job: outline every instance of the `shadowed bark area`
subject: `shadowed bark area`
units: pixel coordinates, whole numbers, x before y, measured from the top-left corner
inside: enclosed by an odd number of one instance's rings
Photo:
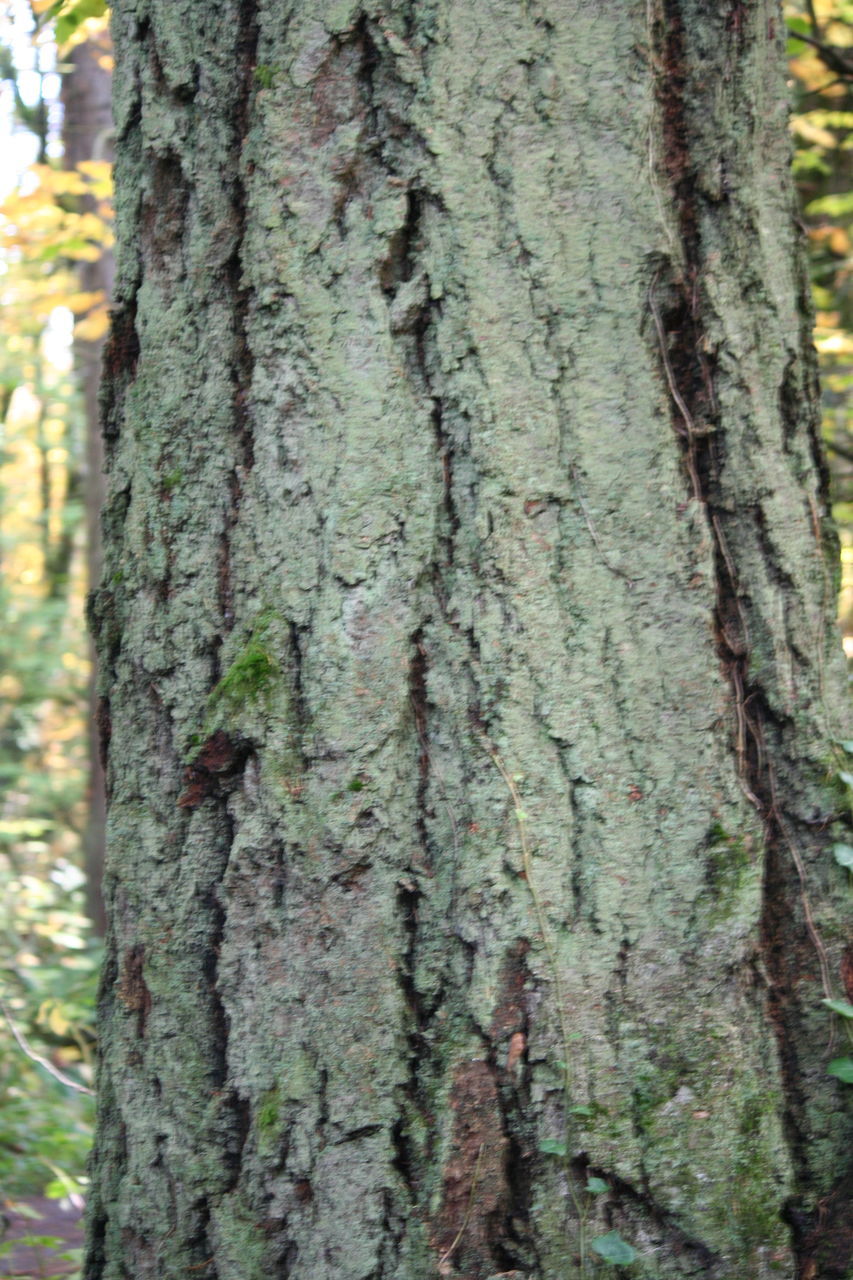
[[[775,5],[619,4],[394,3],[382,5],[120,0],[116,5],[119,259],[104,420],[110,468],[105,579],[92,604],[101,655],[110,798],[109,957],[102,993],[101,1107],[87,1279],[406,1280],[613,1275],[591,1242],[616,1230],[640,1255],[631,1273],[657,1279],[853,1275],[843,1193],[850,1144],[836,1110],[846,1097],[825,1071],[833,1027],[819,1000],[839,982],[846,887],[828,849],[846,804],[829,786],[846,692],[840,650],[829,626],[833,589],[807,312],[788,185],[782,46]]]

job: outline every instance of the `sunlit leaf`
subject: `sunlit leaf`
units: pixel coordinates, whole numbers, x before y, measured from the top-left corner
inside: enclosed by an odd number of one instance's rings
[[[853,214],[853,192],[846,192],[827,195],[812,201],[807,205],[805,211],[807,215],[825,214],[831,217],[838,218]]]
[[[853,1019],[853,1003],[840,999],[825,999],[821,1002],[834,1012],[847,1019]]]

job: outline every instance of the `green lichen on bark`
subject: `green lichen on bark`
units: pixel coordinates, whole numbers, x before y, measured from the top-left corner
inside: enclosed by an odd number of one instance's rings
[[[841,1087],[822,1075],[827,1028],[794,852],[833,966],[842,946],[843,881],[826,852],[828,713],[844,682],[825,622],[830,599],[807,326],[787,187],[782,62],[774,5],[633,4],[479,3],[305,4],[116,2],[119,285],[104,407],[110,469],[107,574],[93,605],[110,713],[111,935],[102,999],[101,1109],[87,1279],[288,1276],[295,1280],[578,1275],[579,1240],[617,1229],[640,1252],[634,1273],[662,1280],[783,1275],[818,1258],[815,1280],[849,1273],[836,1179],[849,1152],[831,1115]],[[513,796],[493,761],[498,754],[524,805],[538,911]],[[822,1202],[834,1226],[822,1243],[812,1228]],[[590,1170],[610,1187],[603,1197],[582,1191]],[[586,1274],[607,1273],[587,1249]]]

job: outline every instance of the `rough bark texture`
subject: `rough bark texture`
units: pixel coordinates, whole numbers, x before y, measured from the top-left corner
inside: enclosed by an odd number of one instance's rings
[[[111,937],[103,991],[101,1109],[87,1279],[396,1280],[614,1274],[588,1243],[614,1228],[639,1251],[637,1277],[851,1277],[849,1098],[825,1072],[832,1032],[822,983],[839,984],[846,884],[827,847],[844,802],[829,786],[845,684],[836,637],[827,630],[833,587],[808,319],[788,182],[781,25],[775,3],[439,0],[381,5],[123,0],[116,2],[119,271],[104,413],[110,470],[105,584],[92,602],[104,672],[103,729],[109,752]],[[603,1196],[583,1190],[589,1173],[608,1184]]]

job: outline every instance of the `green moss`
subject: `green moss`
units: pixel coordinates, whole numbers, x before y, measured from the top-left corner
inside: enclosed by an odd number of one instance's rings
[[[272,88],[279,69],[273,66],[261,64],[255,68],[255,79],[258,85],[264,89],[270,89]]]
[[[712,922],[724,919],[737,909],[745,886],[756,871],[751,840],[742,836],[727,834],[721,829],[712,828],[709,837],[710,847],[708,851],[706,873],[712,910],[709,916]]]
[[[738,1235],[746,1248],[760,1247],[780,1235],[778,1204],[773,1190],[775,1170],[768,1141],[768,1125],[775,1125],[775,1114],[781,1105],[778,1092],[771,1087],[761,1094],[755,1093],[744,1097],[739,1117],[739,1131],[735,1146],[732,1212]]]
[[[256,1113],[256,1124],[259,1134],[263,1136],[277,1130],[280,1124],[281,1100],[278,1086],[275,1086],[264,1094]]]
[[[270,1273],[269,1245],[264,1232],[258,1229],[257,1215],[239,1194],[225,1197],[212,1214],[217,1236],[217,1269],[220,1274],[239,1275],[242,1280],[266,1280]]]
[[[270,633],[276,617],[270,610],[259,615],[247,639],[206,699],[204,722],[198,731],[188,735],[185,763],[192,763],[204,742],[219,728],[231,729],[240,728],[234,722],[245,710],[257,707],[272,691],[281,674],[281,666],[271,650]]]
[[[162,478],[162,484],[163,488],[166,492],[170,492],[176,488],[183,481],[183,474],[182,470],[178,468],[166,474]]]
[[[715,883],[723,881],[732,881],[737,884],[743,871],[751,865],[751,856],[745,840],[739,837],[729,836],[723,841],[715,845],[711,850],[711,859],[712,873]]]
[[[235,660],[215,688],[211,696],[213,701],[243,702],[257,698],[276,672],[277,667],[274,661],[263,647],[253,640]]]
[[[662,1056],[656,1066],[647,1061],[641,1062],[635,1073],[631,1095],[633,1123],[638,1134],[645,1134],[655,1126],[658,1109],[670,1100],[689,1073],[689,1069],[681,1060],[674,1063]]]
[[[221,706],[236,710],[248,703],[257,701],[280,672],[279,664],[270,652],[268,635],[273,615],[265,614],[258,619],[244,647],[239,651],[222,677],[212,691],[208,700],[208,713],[212,712]]]

